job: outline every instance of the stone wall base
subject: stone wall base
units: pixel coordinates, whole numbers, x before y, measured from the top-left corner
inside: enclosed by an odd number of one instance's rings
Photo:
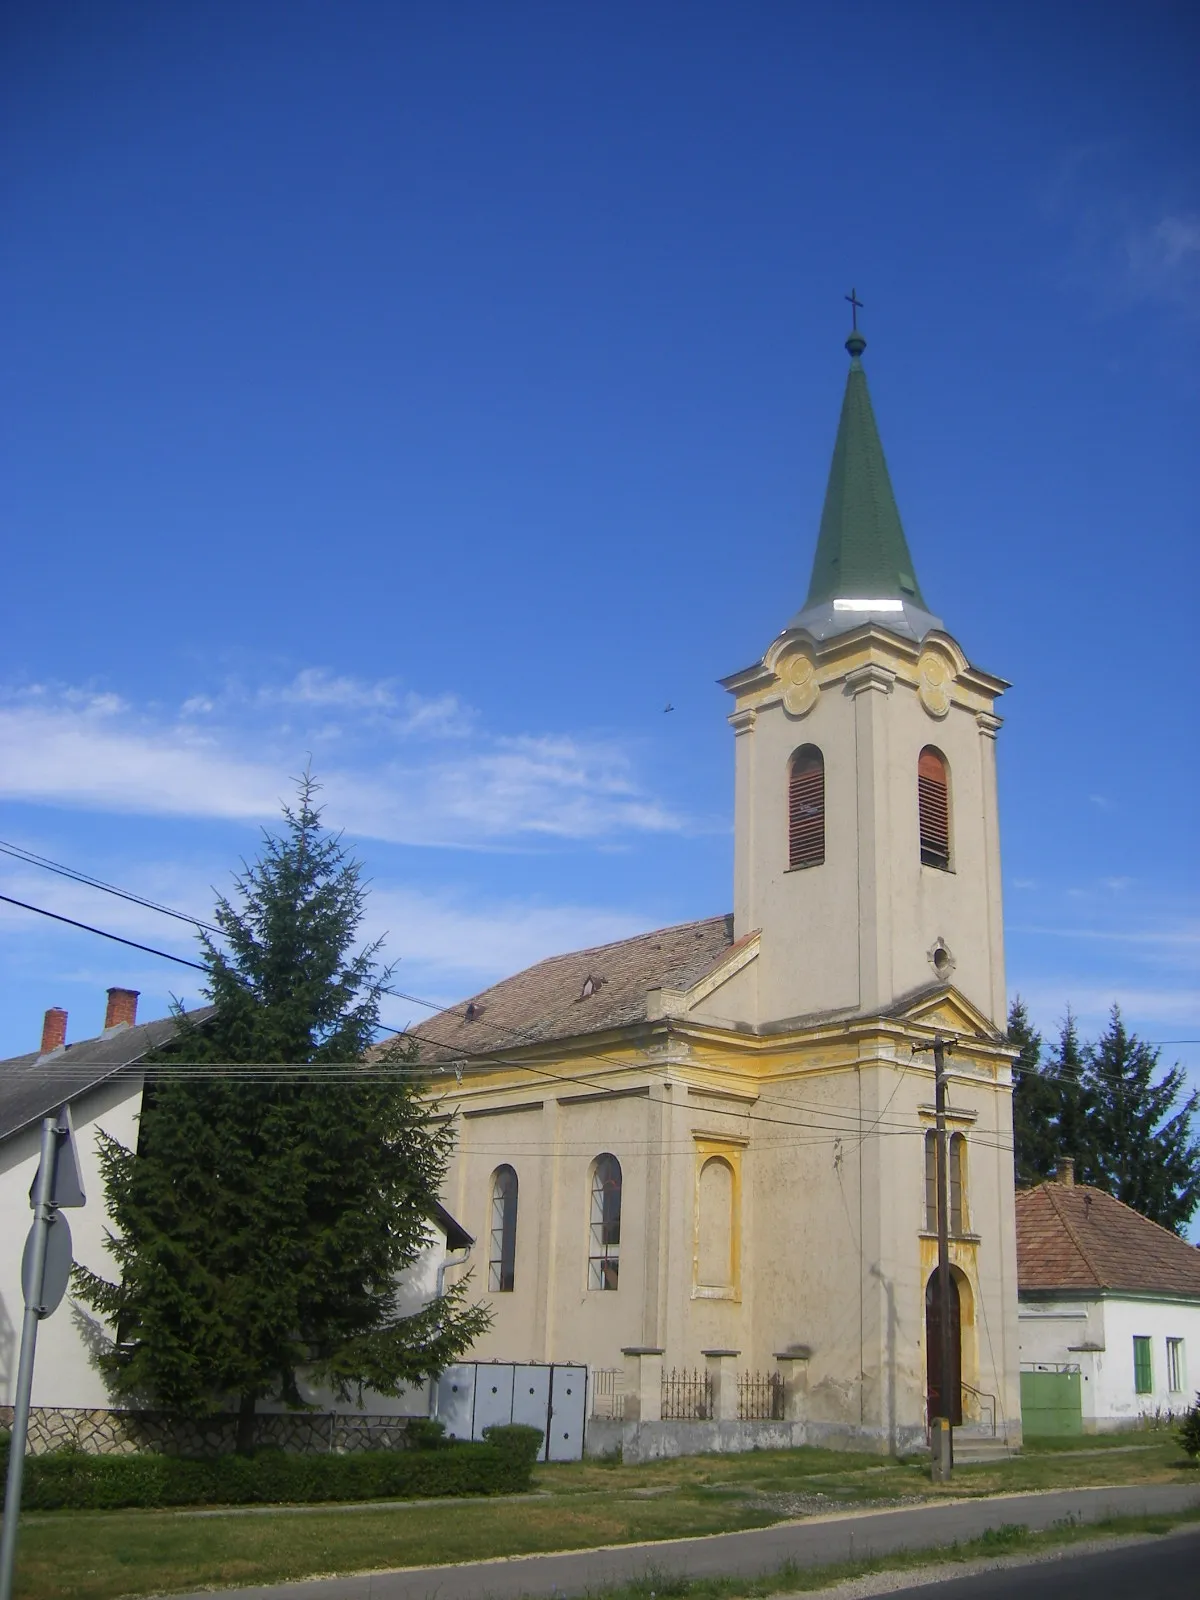
[[[696,1454],[796,1448],[804,1445],[898,1455],[919,1453],[929,1448],[922,1428],[903,1430],[894,1437],[885,1436],[882,1430],[808,1421],[668,1421],[626,1422],[619,1420],[594,1418],[588,1421],[585,1439],[585,1453],[590,1456],[611,1456],[619,1452],[626,1462],[639,1462]]]
[[[32,1407],[30,1416],[28,1454],[42,1454],[69,1446],[91,1454],[128,1454],[143,1452],[193,1456],[213,1456],[234,1451],[237,1415],[220,1415],[197,1421],[182,1420],[160,1412],[99,1409]],[[349,1415],[325,1412],[260,1413],[255,1419],[255,1444],[259,1447],[272,1447],[299,1453],[333,1453],[404,1446],[408,1417],[385,1415]],[[0,1406],[0,1428],[11,1429],[14,1408]]]

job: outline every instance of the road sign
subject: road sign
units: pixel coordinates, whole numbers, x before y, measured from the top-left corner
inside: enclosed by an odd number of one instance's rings
[[[22,1286],[25,1305],[34,1309],[40,1319],[46,1318],[59,1306],[67,1289],[72,1263],[72,1240],[66,1216],[55,1212],[47,1233],[41,1285],[33,1283],[34,1244],[38,1223],[32,1224],[25,1244],[22,1262]]]
[[[52,1190],[48,1200],[55,1207],[83,1207],[86,1202],[78,1154],[69,1105],[63,1105],[57,1114],[55,1128],[57,1151]],[[36,1172],[30,1191],[30,1205],[33,1209],[38,1180]]]

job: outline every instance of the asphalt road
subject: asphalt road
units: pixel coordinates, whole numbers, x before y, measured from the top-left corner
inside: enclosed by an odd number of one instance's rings
[[[996,1570],[890,1592],[886,1600],[1004,1600],[1019,1595],[1022,1600],[1147,1600],[1195,1600],[1200,1593],[1200,1530],[1190,1530],[1159,1540],[1103,1552],[1071,1556],[1003,1570]]]
[[[1005,1496],[808,1519],[748,1532],[528,1557],[369,1573],[236,1589],[239,1600],[534,1600],[552,1596],[562,1600],[657,1573],[686,1576],[754,1576],[776,1572],[789,1561],[806,1568],[881,1556],[903,1550],[929,1549],[977,1538],[986,1531],[1017,1523],[1036,1531],[1069,1520],[1089,1524],[1105,1518],[1181,1511],[1200,1507],[1200,1484],[1081,1489]],[[992,1590],[964,1590],[971,1595],[1025,1593],[1033,1569],[996,1575],[1010,1585]],[[1152,1600],[1167,1600],[1167,1593],[1200,1596],[1200,1576],[1193,1565],[1193,1582],[1186,1590],[1155,1592]],[[210,1589],[179,1600],[212,1600]],[[926,1592],[944,1600],[950,1585]],[[1055,1561],[1047,1570],[1062,1577],[1063,1565]],[[219,1521],[213,1521],[213,1538],[219,1538]],[[1054,1589],[1056,1600],[1063,1600],[1064,1590]],[[1105,1592],[1090,1589],[1089,1600]],[[364,1542],[370,1537],[364,1518]]]

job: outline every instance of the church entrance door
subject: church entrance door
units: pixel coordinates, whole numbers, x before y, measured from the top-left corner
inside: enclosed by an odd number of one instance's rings
[[[926,1297],[927,1398],[929,1420],[941,1414],[941,1379],[942,1347],[937,1268],[927,1282]],[[961,1313],[959,1292],[953,1269],[951,1269],[950,1321],[951,1325],[951,1366],[953,1389],[951,1421],[954,1426],[962,1426],[961,1351]]]

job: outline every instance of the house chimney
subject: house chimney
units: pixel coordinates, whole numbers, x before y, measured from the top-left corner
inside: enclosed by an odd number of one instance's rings
[[[135,1026],[139,991],[111,986],[107,991],[107,1005],[104,1027],[105,1031],[120,1025]]]
[[[1065,1186],[1075,1186],[1075,1162],[1073,1157],[1062,1157],[1057,1161],[1055,1173],[1055,1181]]]
[[[68,1014],[66,1010],[60,1007],[53,1007],[46,1010],[44,1017],[41,1044],[41,1054],[45,1055],[64,1046],[66,1037]]]

